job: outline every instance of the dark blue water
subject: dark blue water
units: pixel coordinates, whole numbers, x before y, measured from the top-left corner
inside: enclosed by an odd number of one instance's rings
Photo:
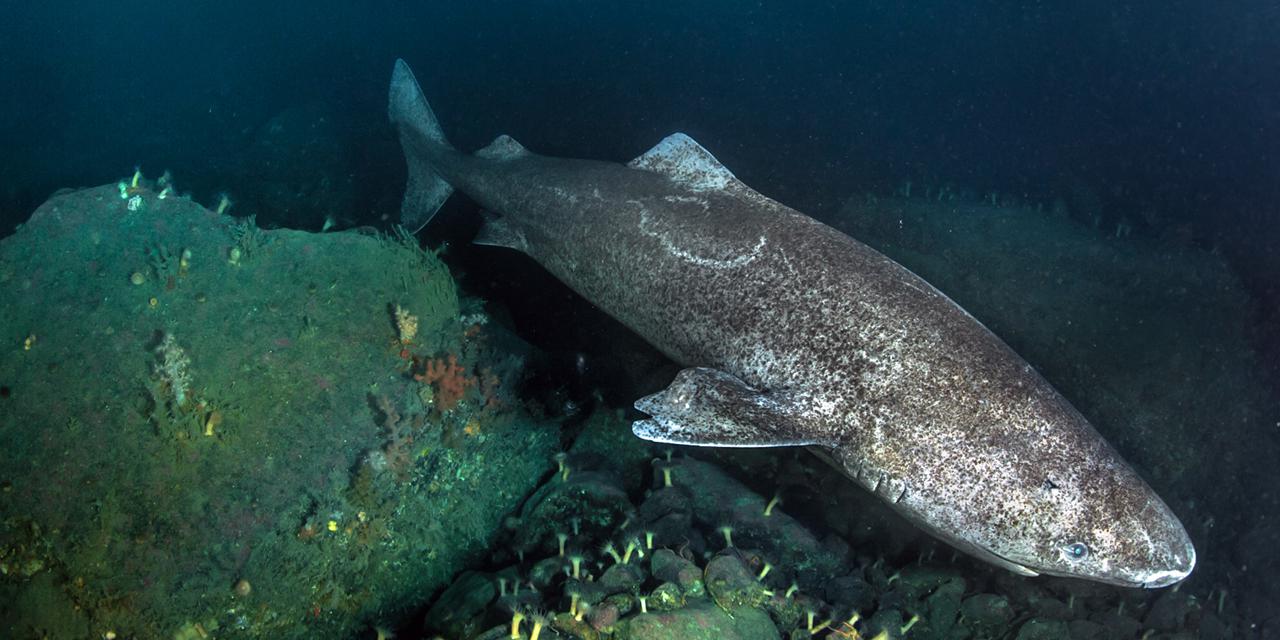
[[[459,146],[479,146],[501,130],[546,154],[615,159],[631,158],[671,130],[684,130],[713,150],[753,186],[803,210],[820,215],[856,189],[888,190],[905,178],[935,176],[980,191],[994,190],[1048,200],[1088,184],[1102,215],[1113,221],[1142,210],[1159,210],[1142,228],[1190,224],[1198,242],[1223,246],[1254,290],[1273,299],[1280,134],[1274,124],[1280,99],[1280,14],[1271,3],[1258,0],[1222,6],[1204,2],[963,3],[829,3],[817,4],[710,2],[650,7],[579,2],[352,4],[126,3],[113,6],[64,2],[41,8],[17,5],[7,12],[0,54],[0,128],[6,184],[0,194],[0,212],[9,228],[58,187],[106,182],[142,162],[156,172],[168,167],[208,199],[221,188],[249,192],[255,178],[283,184],[262,190],[253,209],[296,226],[310,221],[285,199],[314,192],[321,178],[340,186],[343,215],[361,223],[393,212],[402,168],[381,112],[389,61],[400,55],[413,64]],[[277,157],[310,142],[314,167]]]
[[[647,7],[578,2],[378,4],[364,8],[344,3],[244,5],[233,2],[178,5],[161,3],[18,5],[7,12],[0,55],[0,136],[6,180],[0,211],[10,227],[57,187],[107,182],[138,163],[188,176],[187,185],[207,197],[224,188],[246,192],[254,178],[279,180],[292,188],[265,190],[256,208],[297,226],[308,221],[282,200],[323,178],[342,184],[343,212],[354,220],[375,220],[393,210],[402,169],[381,113],[389,61],[398,55],[412,62],[460,146],[480,145],[502,130],[543,153],[613,159],[631,158],[670,130],[684,130],[714,150],[749,183],[803,210],[820,213],[854,189],[888,189],[907,177],[940,176],[972,187],[1048,199],[1087,183],[1111,220],[1136,210],[1159,209],[1151,227],[1191,223],[1198,241],[1222,243],[1256,291],[1271,295],[1273,274],[1277,177],[1280,12],[1262,0],[1224,7],[1205,2],[1083,3],[833,3],[796,8],[787,3],[714,2]],[[287,128],[278,144],[301,147],[316,132],[315,169],[274,158],[267,127],[274,117]]]

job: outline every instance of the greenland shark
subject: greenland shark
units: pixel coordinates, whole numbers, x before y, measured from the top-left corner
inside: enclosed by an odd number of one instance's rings
[[[475,242],[519,250],[684,367],[667,388],[634,403],[648,418],[633,423],[635,435],[655,442],[718,447],[808,447],[918,526],[967,553],[1020,574],[1070,576],[1126,586],[1155,588],[1174,584],[1192,572],[1197,554],[1176,515],[1073,406],[996,335],[922,278],[862,243],[749,188],[689,136],[676,132],[627,164],[537,156],[506,135],[471,155],[450,146],[408,65],[397,60],[390,87],[389,116],[398,130],[409,169],[401,223],[418,231],[457,188],[492,213]]]

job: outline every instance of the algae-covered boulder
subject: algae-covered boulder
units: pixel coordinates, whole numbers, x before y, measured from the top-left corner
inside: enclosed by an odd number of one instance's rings
[[[499,594],[492,575],[467,570],[461,575],[439,596],[426,615],[425,624],[430,627],[447,631],[449,637],[469,637],[476,634],[473,624],[490,604]]]
[[[765,512],[768,501],[728,475],[717,466],[690,458],[677,458],[661,464],[669,474],[673,488],[684,495],[695,522],[713,530],[729,527],[734,544],[741,548],[758,549],[782,573],[792,574],[802,586],[817,582],[817,576],[829,576],[838,569],[838,560],[803,523],[780,511]],[[662,511],[643,505],[641,511],[650,518]]]
[[[690,560],[680,556],[670,549],[659,549],[652,554],[651,567],[651,572],[654,578],[660,581],[675,583],[681,588],[687,597],[697,597],[704,594],[703,571]]]
[[[567,480],[560,474],[555,481],[544,484],[524,505],[521,512],[517,538],[514,543],[519,549],[548,552],[557,551],[560,536],[575,530],[577,538],[590,537],[609,530],[629,517],[633,509],[625,492],[610,474],[594,471],[580,471],[568,474]]]
[[[962,603],[960,611],[966,625],[982,633],[1004,628],[1014,618],[1014,611],[1006,597],[988,593],[981,593],[966,598]]]
[[[1022,624],[1018,631],[1016,640],[1059,640],[1071,637],[1069,626],[1066,622],[1059,620],[1049,620],[1038,618],[1034,618]]]
[[[637,564],[615,564],[604,571],[599,580],[599,584],[607,595],[622,593],[634,592],[638,590],[640,584],[644,582],[647,577],[644,570]]]
[[[273,231],[206,209],[159,186],[140,180],[54,196],[0,246],[0,516],[0,602],[0,636],[115,637],[348,637],[418,603],[486,549],[500,523],[549,468],[558,437],[554,425],[533,425],[510,390],[520,371],[520,346],[487,326],[482,315],[462,315],[453,281],[441,261],[408,238],[376,234]]]
[[[728,610],[735,610],[739,608],[760,606],[767,598],[766,590],[749,571],[738,554],[730,550],[719,554],[709,561],[704,572],[704,580],[707,590],[718,605]]]
[[[655,640],[673,638],[692,640],[767,640],[781,637],[766,613],[758,609],[739,609],[729,613],[713,604],[704,601],[685,608],[658,613],[645,613],[625,619],[618,624],[614,638],[621,640]]]

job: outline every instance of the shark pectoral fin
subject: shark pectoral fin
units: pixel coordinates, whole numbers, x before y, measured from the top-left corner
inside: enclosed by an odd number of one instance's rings
[[[728,447],[752,447],[797,446],[823,444],[805,427],[803,406],[791,394],[762,392],[752,388],[734,376],[717,370],[705,368],[690,368],[680,372],[670,386],[662,391],[642,398],[635,403],[636,409],[650,414],[651,418],[633,423],[633,433],[642,439],[673,444]]]
[[[510,248],[528,254],[528,243],[523,233],[505,219],[486,213],[485,222],[473,242],[474,244]]]

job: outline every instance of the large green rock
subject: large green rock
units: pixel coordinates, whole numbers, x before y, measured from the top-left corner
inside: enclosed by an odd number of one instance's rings
[[[558,436],[554,426],[530,424],[509,391],[520,362],[487,327],[465,331],[453,282],[442,262],[409,239],[357,233],[266,231],[181,198],[163,198],[144,182],[136,188],[110,186],[56,195],[0,247],[0,461],[0,602],[0,636],[116,637],[347,637],[414,605],[487,549],[499,524],[549,467]],[[415,381],[402,349],[427,359],[454,355],[461,401],[443,403],[440,384]],[[401,344],[393,312],[398,305],[418,318],[412,344]]]

